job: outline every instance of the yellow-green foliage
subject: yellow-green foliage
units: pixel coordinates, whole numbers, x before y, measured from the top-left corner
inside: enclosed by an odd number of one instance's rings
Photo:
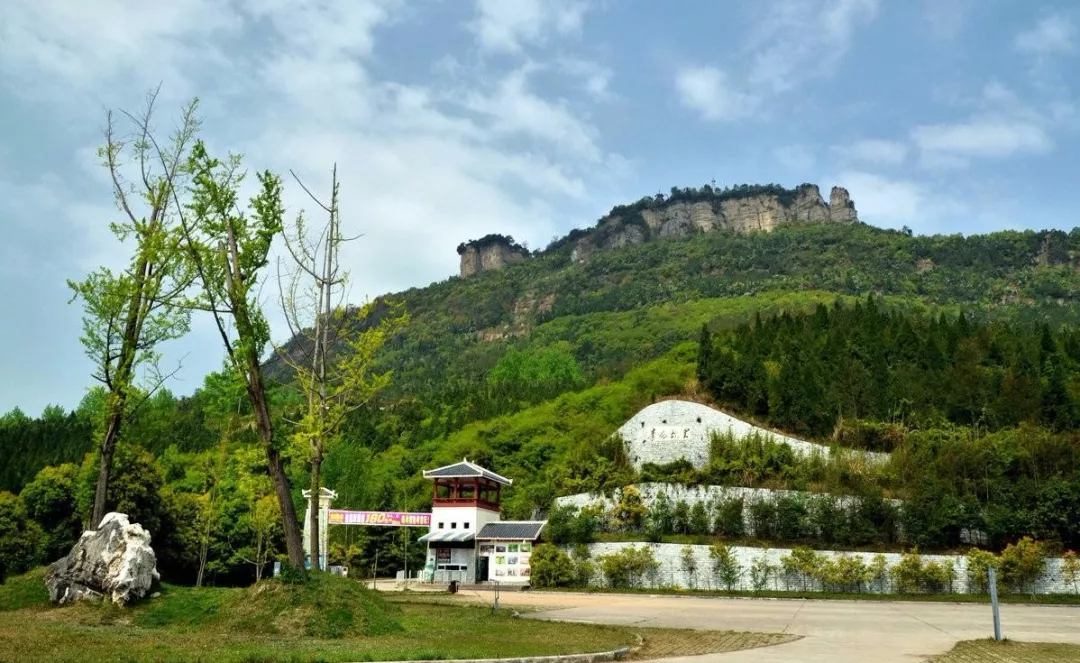
[[[990,568],[998,568],[1000,563],[998,557],[989,551],[973,548],[967,553],[967,576],[969,580],[980,593],[987,593],[989,581],[988,572]]]

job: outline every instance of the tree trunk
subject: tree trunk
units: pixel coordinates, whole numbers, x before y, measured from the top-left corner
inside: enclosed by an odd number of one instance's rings
[[[321,551],[320,531],[321,527],[319,514],[321,509],[321,464],[322,460],[320,452],[312,456],[311,467],[311,482],[310,489],[312,497],[312,514],[309,534],[312,563],[312,570],[322,570],[320,565]]]
[[[123,400],[118,397],[119,403],[111,408],[109,413],[106,427],[100,451],[99,474],[96,486],[90,524],[90,529],[97,529],[106,513],[108,487],[111,475],[111,467],[121,426],[124,406]]]
[[[266,453],[268,472],[274,487],[282,513],[284,535],[289,562],[296,568],[302,570],[305,562],[301,534],[287,476],[286,476],[280,454],[274,446],[273,429],[262,380],[261,369],[257,356],[248,358],[248,371],[247,390],[253,406],[257,429]]]

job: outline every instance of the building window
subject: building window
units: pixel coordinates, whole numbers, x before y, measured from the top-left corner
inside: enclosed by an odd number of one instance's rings
[[[444,522],[440,522],[438,525],[438,529],[443,530],[441,529],[445,529],[445,524]]]
[[[470,525],[470,523],[469,522],[465,522],[464,524],[463,522],[463,529],[469,529]]]
[[[452,522],[451,525],[451,529],[455,529],[457,528],[457,524],[456,522]]]

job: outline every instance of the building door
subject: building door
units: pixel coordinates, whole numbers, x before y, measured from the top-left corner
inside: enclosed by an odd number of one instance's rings
[[[490,558],[486,556],[481,556],[477,558],[476,573],[476,582],[484,582],[489,580],[489,566]]]

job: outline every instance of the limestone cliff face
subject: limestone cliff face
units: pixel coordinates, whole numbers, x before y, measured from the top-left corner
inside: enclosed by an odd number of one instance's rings
[[[746,195],[739,189],[734,193],[723,192],[709,196],[696,195],[705,200],[683,200],[681,196],[644,206],[645,200],[633,206],[617,208],[601,220],[595,229],[581,234],[572,242],[571,259],[575,262],[585,261],[592,253],[646,242],[657,238],[686,236],[696,233],[723,230],[745,233],[756,231],[771,231],[781,225],[791,223],[853,223],[858,221],[857,213],[846,189],[837,186],[832,189],[829,203],[824,202],[818,186],[805,183],[793,191],[774,190]]]
[[[740,233],[769,232],[784,224],[813,223],[856,223],[860,221],[847,189],[833,186],[827,203],[816,184],[803,184],[792,190],[773,185],[759,186],[742,186],[721,190],[706,186],[701,189],[673,189],[670,197],[659,195],[641,200],[634,204],[617,206],[591,229],[572,231],[566,238],[556,241],[548,250],[558,250],[569,245],[572,262],[584,262],[595,252],[640,244],[662,238],[683,237],[698,233],[728,231]],[[500,269],[526,259],[530,252],[503,235],[489,235],[459,246],[461,277],[467,277],[485,271]]]
[[[481,272],[502,269],[509,265],[523,262],[528,256],[528,250],[514,242],[512,237],[500,235],[489,235],[483,238],[459,245],[458,250],[460,257],[460,276],[464,278]]]

